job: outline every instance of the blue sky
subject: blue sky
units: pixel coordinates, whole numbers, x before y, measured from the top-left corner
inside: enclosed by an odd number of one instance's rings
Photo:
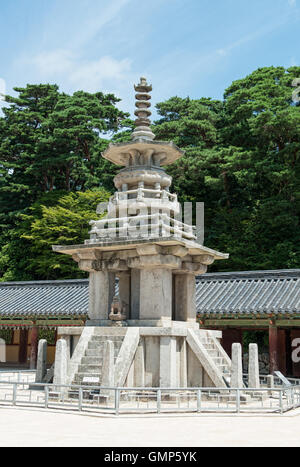
[[[2,0],[0,21],[1,53],[0,88],[5,84],[8,93],[15,86],[44,82],[57,83],[66,93],[81,89],[93,92],[98,91],[113,92],[123,99],[120,108],[132,112],[134,101],[132,86],[144,74],[153,84],[153,104],[175,95],[195,98],[205,96],[221,99],[225,89],[233,80],[241,78],[261,66],[282,66],[300,65],[300,0],[69,0],[14,0],[6,2]]]

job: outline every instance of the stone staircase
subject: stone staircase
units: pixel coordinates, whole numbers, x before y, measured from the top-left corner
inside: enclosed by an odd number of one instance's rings
[[[209,331],[204,334],[200,333],[200,341],[203,347],[219,371],[225,383],[229,386],[230,382],[231,372],[231,360],[217,340],[213,337],[209,335]]]
[[[107,335],[103,336],[99,335],[93,335],[89,341],[88,346],[84,354],[78,367],[78,370],[73,380],[72,384],[76,385],[93,386],[97,386],[101,384],[102,378],[102,369],[104,361],[104,353],[105,343],[108,339],[114,343],[114,363],[115,363],[121,347],[124,337],[122,336],[110,335],[112,336]],[[87,382],[83,380],[86,378],[90,379],[94,378],[98,378],[98,382],[91,382],[93,381]]]

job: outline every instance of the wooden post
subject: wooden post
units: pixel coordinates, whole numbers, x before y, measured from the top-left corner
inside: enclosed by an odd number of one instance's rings
[[[37,362],[38,344],[38,327],[34,326],[35,327],[31,328],[31,343],[30,362],[30,369],[36,369]]]
[[[222,345],[225,350],[231,359],[231,354],[232,344],[235,343],[239,343],[242,345],[243,340],[242,329],[222,329]]]
[[[278,370],[278,331],[276,326],[274,322],[270,322],[269,327],[269,360],[270,366],[269,373],[272,375],[274,371]]]
[[[27,362],[27,356],[28,336],[28,330],[26,329],[22,329],[20,330],[19,345],[19,358],[18,356],[19,363],[24,364]]]
[[[286,347],[286,331],[283,329],[278,329],[278,365],[279,369],[283,374],[283,375],[287,376]]]

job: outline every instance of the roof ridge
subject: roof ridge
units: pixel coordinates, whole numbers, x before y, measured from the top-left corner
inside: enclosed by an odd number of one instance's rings
[[[5,287],[22,286],[26,287],[27,286],[52,286],[69,285],[74,284],[81,285],[88,284],[89,280],[88,278],[84,279],[74,279],[54,280],[50,280],[28,281],[16,281],[4,282],[0,282],[0,287]]]
[[[268,270],[248,271],[222,272],[208,273],[202,276],[197,276],[197,282],[216,280],[220,280],[245,279],[264,279],[273,278],[277,279],[286,278],[300,278],[300,269],[290,269],[286,270]]]

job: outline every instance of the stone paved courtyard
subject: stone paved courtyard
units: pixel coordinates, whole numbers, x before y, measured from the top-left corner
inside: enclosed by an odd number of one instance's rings
[[[260,416],[243,415],[237,416],[164,416],[159,417],[159,424],[156,416],[109,417],[72,414],[52,411],[48,412],[36,409],[6,408],[0,407],[1,422],[0,429],[0,446],[97,446],[112,447],[116,446],[133,447],[147,446],[151,447],[210,446],[300,446],[300,410],[281,416],[274,415]]]

